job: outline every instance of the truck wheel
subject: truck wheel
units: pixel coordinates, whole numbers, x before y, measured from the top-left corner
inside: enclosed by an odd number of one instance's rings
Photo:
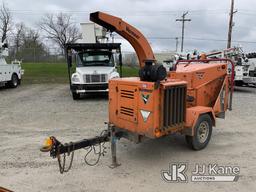
[[[73,101],[74,100],[79,100],[80,98],[80,94],[75,92],[72,92]]]
[[[186,141],[189,147],[193,149],[194,150],[200,150],[205,148],[208,144],[210,140],[212,132],[212,122],[211,118],[208,114],[204,114],[199,117],[194,129],[194,136],[186,136]]]
[[[12,88],[16,88],[18,86],[19,82],[18,76],[15,74],[13,74],[11,79],[12,80],[8,82],[8,86]]]
[[[243,86],[244,82],[243,84],[243,81],[235,81],[235,86]]]

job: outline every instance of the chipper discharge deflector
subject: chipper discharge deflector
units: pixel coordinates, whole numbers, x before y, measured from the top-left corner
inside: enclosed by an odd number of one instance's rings
[[[109,117],[108,128],[99,136],[94,138],[63,144],[54,137],[49,137],[40,151],[49,152],[53,158],[58,158],[59,165],[61,174],[71,168],[74,151],[83,148],[88,148],[88,153],[94,152],[97,157],[95,164],[89,163],[85,157],[87,164],[92,165],[96,164],[101,156],[105,154],[105,150],[104,143],[111,141],[112,167],[118,166],[116,155],[116,141],[121,138],[125,138],[137,143],[141,142],[144,138],[154,139],[174,133],[179,133],[184,135],[189,146],[195,150],[200,150],[206,147],[211,137],[212,132],[212,128],[215,124],[216,118],[224,118],[226,109],[231,109],[234,74],[234,65],[232,61],[227,59],[193,60],[179,61],[176,65],[176,70],[168,73],[163,66],[156,63],[153,52],[146,38],[136,29],[119,18],[100,12],[90,13],[90,20],[113,32],[117,33],[129,41],[134,48],[138,56],[140,66],[139,77],[123,78],[117,78],[109,81]],[[71,154],[71,162],[65,170],[65,162],[66,156]],[[227,69],[231,64],[232,70]],[[63,162],[60,160],[63,155]]]

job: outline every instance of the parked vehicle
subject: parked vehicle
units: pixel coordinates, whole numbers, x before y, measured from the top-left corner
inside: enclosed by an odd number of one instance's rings
[[[207,55],[208,58],[225,58],[232,59],[235,63],[235,77],[234,82],[236,86],[241,86],[251,84],[256,84],[256,68],[254,67],[255,65],[255,61],[253,61],[252,54],[245,54],[242,48],[240,47],[236,47],[228,49],[227,49],[210,53],[208,54]]]
[[[247,76],[244,77],[243,80],[246,84],[251,84],[256,85],[256,55],[253,56],[253,54],[247,54],[248,62],[247,60],[248,66],[248,70],[247,68],[248,73]]]
[[[5,59],[8,55],[8,48],[7,44],[0,43],[0,86],[6,86],[12,88],[16,88],[21,82],[21,76],[22,76],[24,72],[25,71],[21,69],[21,62],[16,60],[11,63],[12,64],[7,64],[6,60]]]
[[[83,94],[102,92],[108,92],[108,81],[111,79],[120,77],[117,68],[118,64],[120,64],[120,73],[122,60],[121,51],[121,43],[109,43],[107,36],[106,29],[94,23],[81,23],[82,36],[83,38],[76,43],[71,43],[66,45],[67,55],[72,56],[67,58],[73,58],[74,62],[72,62],[72,59],[68,61],[68,70],[70,83],[70,87],[72,94],[73,99],[76,100],[80,98],[82,93]],[[75,69],[72,67],[72,63],[74,63]]]
[[[75,71],[71,76],[71,72],[72,60],[68,64],[68,70],[70,77],[70,87],[74,101],[75,100],[79,99],[81,94],[85,93],[100,92],[108,92],[108,81],[111,79],[120,77],[119,72],[118,74],[117,68],[118,64],[121,64],[121,56],[120,49],[121,43],[91,43],[93,44],[87,43],[80,43],[78,44],[67,44],[66,47],[67,50],[72,50],[72,53],[75,59]],[[119,57],[116,56],[118,53]]]

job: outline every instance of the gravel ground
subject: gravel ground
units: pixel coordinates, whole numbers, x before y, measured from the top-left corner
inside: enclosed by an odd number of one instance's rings
[[[110,149],[95,167],[89,167],[83,162],[84,150],[75,153],[74,162],[72,170],[64,175],[59,174],[56,160],[51,159],[48,154],[39,152],[39,148],[46,136],[53,135],[57,136],[60,141],[67,142],[98,135],[105,127],[104,123],[108,120],[107,110],[108,102],[107,98],[103,96],[91,96],[79,101],[73,101],[66,85],[28,85],[13,89],[0,89],[0,185],[15,191],[52,191],[56,192],[69,191],[88,191],[93,192],[112,191],[195,191],[254,191],[256,187],[256,148],[255,141],[256,133],[254,129],[256,124],[256,88],[237,88],[233,100],[233,111],[227,113],[225,120],[218,120],[217,126],[213,131],[212,139],[206,149],[198,152],[192,151],[187,148],[183,137],[178,135],[170,136],[156,140],[149,140],[140,144],[134,144],[124,140],[118,142],[118,158],[122,165],[115,169],[111,169],[107,166],[111,163]],[[168,169],[169,164],[176,162],[185,162],[189,164],[188,173],[192,171],[196,163],[204,164],[215,163],[220,165],[240,166],[240,177],[238,182],[198,183],[167,183],[161,179],[161,170]]]

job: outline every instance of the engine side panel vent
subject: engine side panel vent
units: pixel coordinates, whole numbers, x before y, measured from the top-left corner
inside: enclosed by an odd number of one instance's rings
[[[119,86],[118,97],[118,117],[128,121],[137,122],[137,93],[138,95],[137,87],[135,86],[121,85]]]
[[[186,109],[186,100],[187,90],[186,85],[182,85],[180,86],[173,86],[167,87],[164,91],[163,116],[163,126],[166,127],[173,127],[178,125],[184,122],[185,121]]]
[[[130,99],[134,99],[134,90],[127,90],[121,89],[121,94],[120,92],[121,96],[121,97]]]
[[[131,108],[125,107],[121,107],[120,109],[120,113],[124,115],[127,115],[133,117],[134,113],[134,110]]]

